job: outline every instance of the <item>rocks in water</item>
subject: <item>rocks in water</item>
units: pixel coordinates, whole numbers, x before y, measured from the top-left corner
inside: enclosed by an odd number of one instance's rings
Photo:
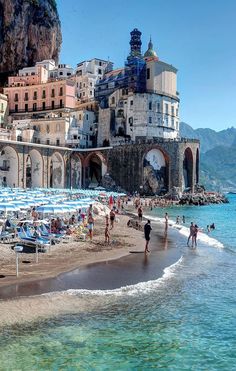
[[[0,76],[1,80],[6,79],[7,75],[15,73],[20,69],[27,66],[33,66],[37,62],[46,59],[54,59],[57,63],[62,40],[60,23],[55,0],[0,0]]]
[[[200,193],[187,193],[183,194],[179,201],[180,206],[181,205],[199,205],[216,204],[227,203],[229,202],[227,198],[223,195],[215,192],[202,192]]]

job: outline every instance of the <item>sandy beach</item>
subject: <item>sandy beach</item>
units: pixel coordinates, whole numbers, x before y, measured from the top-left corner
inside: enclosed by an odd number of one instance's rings
[[[62,277],[63,273],[72,272],[77,269],[91,265],[100,262],[107,262],[112,260],[116,260],[128,255],[132,252],[140,253],[144,252],[145,241],[143,237],[143,231],[131,227],[127,227],[127,222],[130,218],[130,215],[118,215],[117,220],[111,233],[110,244],[106,245],[104,241],[105,217],[96,215],[95,225],[93,241],[91,243],[89,240],[83,241],[72,236],[67,240],[63,240],[58,244],[51,246],[50,251],[43,253],[39,253],[39,262],[36,264],[36,254],[20,254],[19,267],[20,275],[16,278],[16,272],[15,253],[11,248],[12,244],[1,244],[0,274],[2,278],[0,280],[0,299],[8,299],[12,297],[33,295],[38,293],[38,284],[40,281],[40,287],[45,287],[39,292],[46,292],[50,291],[50,280],[59,276]],[[151,248],[159,251],[167,249],[167,239],[162,237],[160,232],[158,237],[157,233],[151,237]],[[163,232],[164,226],[160,224],[158,229]],[[142,224],[146,223],[143,220]],[[170,246],[170,241],[168,240]]]

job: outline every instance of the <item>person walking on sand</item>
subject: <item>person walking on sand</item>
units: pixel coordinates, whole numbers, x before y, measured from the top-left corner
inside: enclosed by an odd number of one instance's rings
[[[110,229],[113,229],[114,225],[115,215],[115,213],[113,209],[110,211],[110,225],[111,225]]]
[[[197,246],[197,236],[199,229],[196,223],[194,226],[194,232],[192,238],[192,248],[196,248]]]
[[[94,219],[91,212],[90,211],[88,218],[87,223],[88,221],[88,226],[90,241],[92,241],[93,235],[94,223]]]
[[[189,242],[190,240],[193,236],[195,232],[195,227],[193,222],[191,222],[190,227],[190,232],[187,242],[187,246],[189,246]]]
[[[145,249],[145,253],[150,252],[150,250],[148,249],[150,238],[150,234],[152,229],[151,227],[151,223],[149,219],[146,224],[144,226],[144,233],[146,242]]]
[[[110,242],[110,236],[109,227],[109,223],[107,223],[105,229],[105,243],[109,244]]]

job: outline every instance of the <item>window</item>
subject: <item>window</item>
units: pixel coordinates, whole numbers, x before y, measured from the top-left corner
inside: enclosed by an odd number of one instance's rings
[[[149,110],[152,110],[152,102],[149,102]]]
[[[50,133],[50,126],[48,124],[46,127],[46,132],[49,133]]]
[[[165,125],[168,126],[168,117],[169,116],[165,117]]]
[[[133,126],[133,117],[129,117],[129,122],[130,126]]]
[[[88,122],[89,117],[87,113],[86,115],[86,119]]]
[[[168,114],[169,108],[168,104],[166,102],[165,107],[165,113]]]
[[[18,135],[17,137],[17,141],[20,141],[21,143],[22,139],[22,136]]]
[[[81,81],[79,85],[80,89],[82,88],[82,84]]]
[[[93,94],[92,90],[91,92],[90,90],[90,96],[94,95]]]
[[[115,97],[112,97],[111,102],[111,104],[115,104]]]
[[[15,96],[14,101],[17,102],[18,102],[18,93],[15,93]]]
[[[42,99],[45,99],[46,97],[46,92],[47,91],[43,90],[42,95]]]
[[[149,123],[152,123],[152,117],[149,117]]]
[[[63,94],[63,87],[60,87],[60,91],[59,95],[62,96]]]
[[[59,75],[62,76],[63,74],[62,70],[61,72],[60,70]]]
[[[53,101],[52,100],[51,105],[52,109],[56,108],[55,107],[55,102]]]
[[[83,96],[85,96],[85,92],[83,92]]]
[[[178,118],[178,109],[176,109],[176,115]]]
[[[159,116],[158,121],[158,125],[161,125],[161,120]]]
[[[45,102],[42,102],[42,109],[45,110],[46,108]]]
[[[28,99],[28,91],[27,93],[26,91],[24,100],[27,101],[28,101],[29,97]]]
[[[37,91],[35,91],[33,95],[33,99],[36,100],[37,100]]]
[[[80,113],[79,115],[79,119],[80,121],[82,117]]]
[[[102,70],[100,69],[98,69],[98,74],[102,75],[100,74],[102,74]]]
[[[160,102],[158,102],[157,105],[157,112],[160,112]]]
[[[37,103],[33,103],[33,111],[36,111],[37,109]]]
[[[48,145],[50,144],[50,140],[48,138],[46,141],[47,146]]]
[[[71,76],[71,73],[69,72],[67,72],[67,76]]]
[[[77,140],[77,135],[74,135],[73,138],[75,140]]]
[[[99,66],[102,66],[102,64],[100,60],[99,62]]]
[[[60,139],[56,139],[56,145],[59,146],[60,144]]]
[[[28,112],[28,104],[25,104],[25,112]]]
[[[93,85],[93,83],[91,81],[90,84],[91,88]]]
[[[150,68],[147,68],[147,79],[150,79]]]
[[[60,99],[60,108],[63,108],[63,101],[64,100]]]
[[[172,104],[171,109],[171,113],[173,117],[174,115],[174,106]]]
[[[133,106],[133,100],[130,101],[130,106]]]
[[[15,112],[18,112],[18,104],[16,104],[15,107]]]
[[[51,96],[51,97],[55,97],[55,89],[52,89]]]
[[[83,85],[84,89],[86,86],[85,82]]]
[[[172,118],[171,122],[172,120],[172,128],[174,128],[174,118]]]

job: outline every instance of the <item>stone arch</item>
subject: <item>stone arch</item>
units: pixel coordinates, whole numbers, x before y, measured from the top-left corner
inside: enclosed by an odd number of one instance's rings
[[[102,154],[101,152],[93,152],[86,157],[85,162],[85,186],[93,188],[97,186],[102,183],[101,182],[103,177],[107,172],[107,162],[105,158]]]
[[[199,148],[197,148],[196,155],[196,184],[199,184],[199,165],[200,159],[199,152]]]
[[[36,187],[42,187],[43,185],[43,160],[42,156],[38,150],[34,149],[29,152],[29,153],[26,159],[25,168],[26,166],[26,172],[25,170],[26,178],[26,186],[27,188]]]
[[[165,152],[161,148],[155,147],[147,150],[143,157],[143,190],[145,194],[163,194],[167,192],[169,188],[169,178],[168,174],[169,166],[169,158]]]
[[[1,150],[0,155],[0,186],[4,186],[15,187],[19,186],[19,158],[17,153],[15,149],[10,146],[6,146]]]
[[[51,157],[50,161],[49,170],[49,184],[51,188],[64,188],[65,178],[65,165],[64,160],[62,156],[59,152],[54,152]]]
[[[189,189],[189,187],[192,191],[193,185],[193,154],[191,148],[187,147],[184,152],[183,163],[183,190],[185,189]]]
[[[69,188],[78,189],[82,187],[82,164],[83,158],[77,153],[72,153],[68,159],[67,158],[66,167],[66,184],[67,188]]]

